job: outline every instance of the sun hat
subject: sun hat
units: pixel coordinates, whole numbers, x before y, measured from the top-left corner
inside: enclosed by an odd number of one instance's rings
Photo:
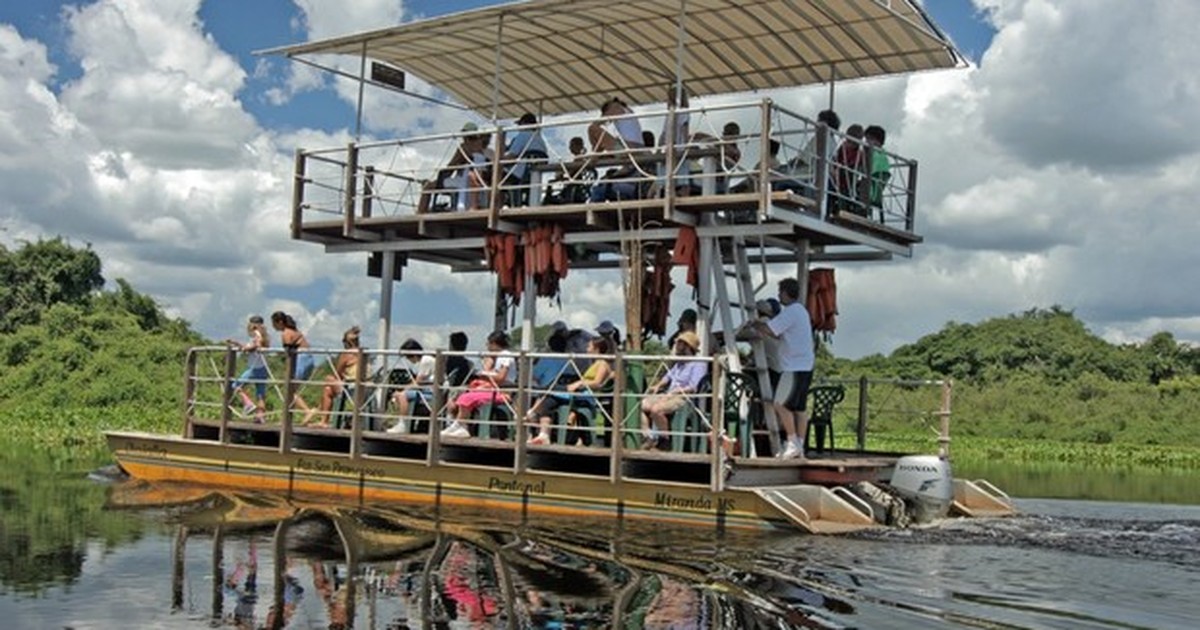
[[[695,332],[687,331],[678,335],[676,339],[677,342],[682,341],[694,351],[698,351],[700,347],[700,341]]]

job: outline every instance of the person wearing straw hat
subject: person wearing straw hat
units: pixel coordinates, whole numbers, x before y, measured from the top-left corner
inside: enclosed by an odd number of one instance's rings
[[[698,391],[701,382],[707,374],[707,364],[703,361],[693,361],[685,359],[696,355],[700,348],[700,341],[695,332],[688,331],[682,333],[677,337],[674,349],[675,355],[680,358],[674,362],[661,379],[647,390],[648,395],[641,403],[641,425],[643,437],[642,449],[669,450],[668,425],[668,414],[673,414],[688,403],[688,396]]]

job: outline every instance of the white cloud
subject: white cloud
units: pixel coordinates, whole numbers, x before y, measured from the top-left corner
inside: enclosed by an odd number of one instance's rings
[[[139,0],[108,0],[65,10],[72,52],[77,55],[85,73],[64,88],[60,100],[94,133],[101,144],[114,150],[135,152],[145,162],[169,168],[221,166],[237,160],[241,145],[256,132],[254,121],[242,109],[235,96],[247,76],[240,66],[201,31],[196,15],[200,0],[161,3]]]

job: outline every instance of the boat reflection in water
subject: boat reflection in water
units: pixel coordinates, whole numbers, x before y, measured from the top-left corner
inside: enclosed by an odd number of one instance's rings
[[[176,528],[172,552],[171,612],[210,617],[214,625],[248,628],[326,627],[331,628],[682,628],[829,627],[822,613],[850,613],[851,605],[806,588],[766,568],[752,569],[751,551],[764,535],[697,536],[695,530],[679,531],[609,520],[575,521],[566,530],[562,521],[501,523],[487,516],[404,506],[344,506],[313,499],[130,480],[111,486],[109,508],[155,510]]]

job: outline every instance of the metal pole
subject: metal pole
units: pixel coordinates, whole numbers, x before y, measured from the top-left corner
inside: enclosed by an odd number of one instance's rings
[[[940,432],[938,440],[939,448],[939,458],[948,461],[950,458],[949,445],[950,447],[950,422],[952,390],[952,381],[948,380],[942,382],[941,403],[941,407],[939,412],[940,420]]]
[[[393,306],[394,284],[393,272],[396,262],[396,251],[385,251],[380,254],[382,260],[379,320],[379,348],[385,350],[390,349],[390,331]]]
[[[859,385],[858,412],[858,417],[856,430],[857,436],[857,448],[860,452],[865,450],[865,444],[868,419],[868,392],[869,382],[867,376],[860,376]]]
[[[836,75],[836,66],[831,64],[830,73],[829,100],[828,109],[833,110],[835,106],[835,88],[837,76]]]
[[[492,114],[491,119],[494,126],[498,118],[498,112],[501,87],[503,26],[505,14],[502,13],[499,17],[497,31],[494,77],[493,84],[492,107]],[[500,152],[500,146],[495,149]]]
[[[367,42],[363,41],[360,63],[359,87],[357,100],[355,138],[356,143],[361,139],[361,132],[363,105],[366,76]]]
[[[685,43],[687,36],[685,21],[687,0],[680,0],[680,9],[678,21],[677,51],[676,58],[676,98],[678,102],[683,93],[683,77],[685,58]]]

